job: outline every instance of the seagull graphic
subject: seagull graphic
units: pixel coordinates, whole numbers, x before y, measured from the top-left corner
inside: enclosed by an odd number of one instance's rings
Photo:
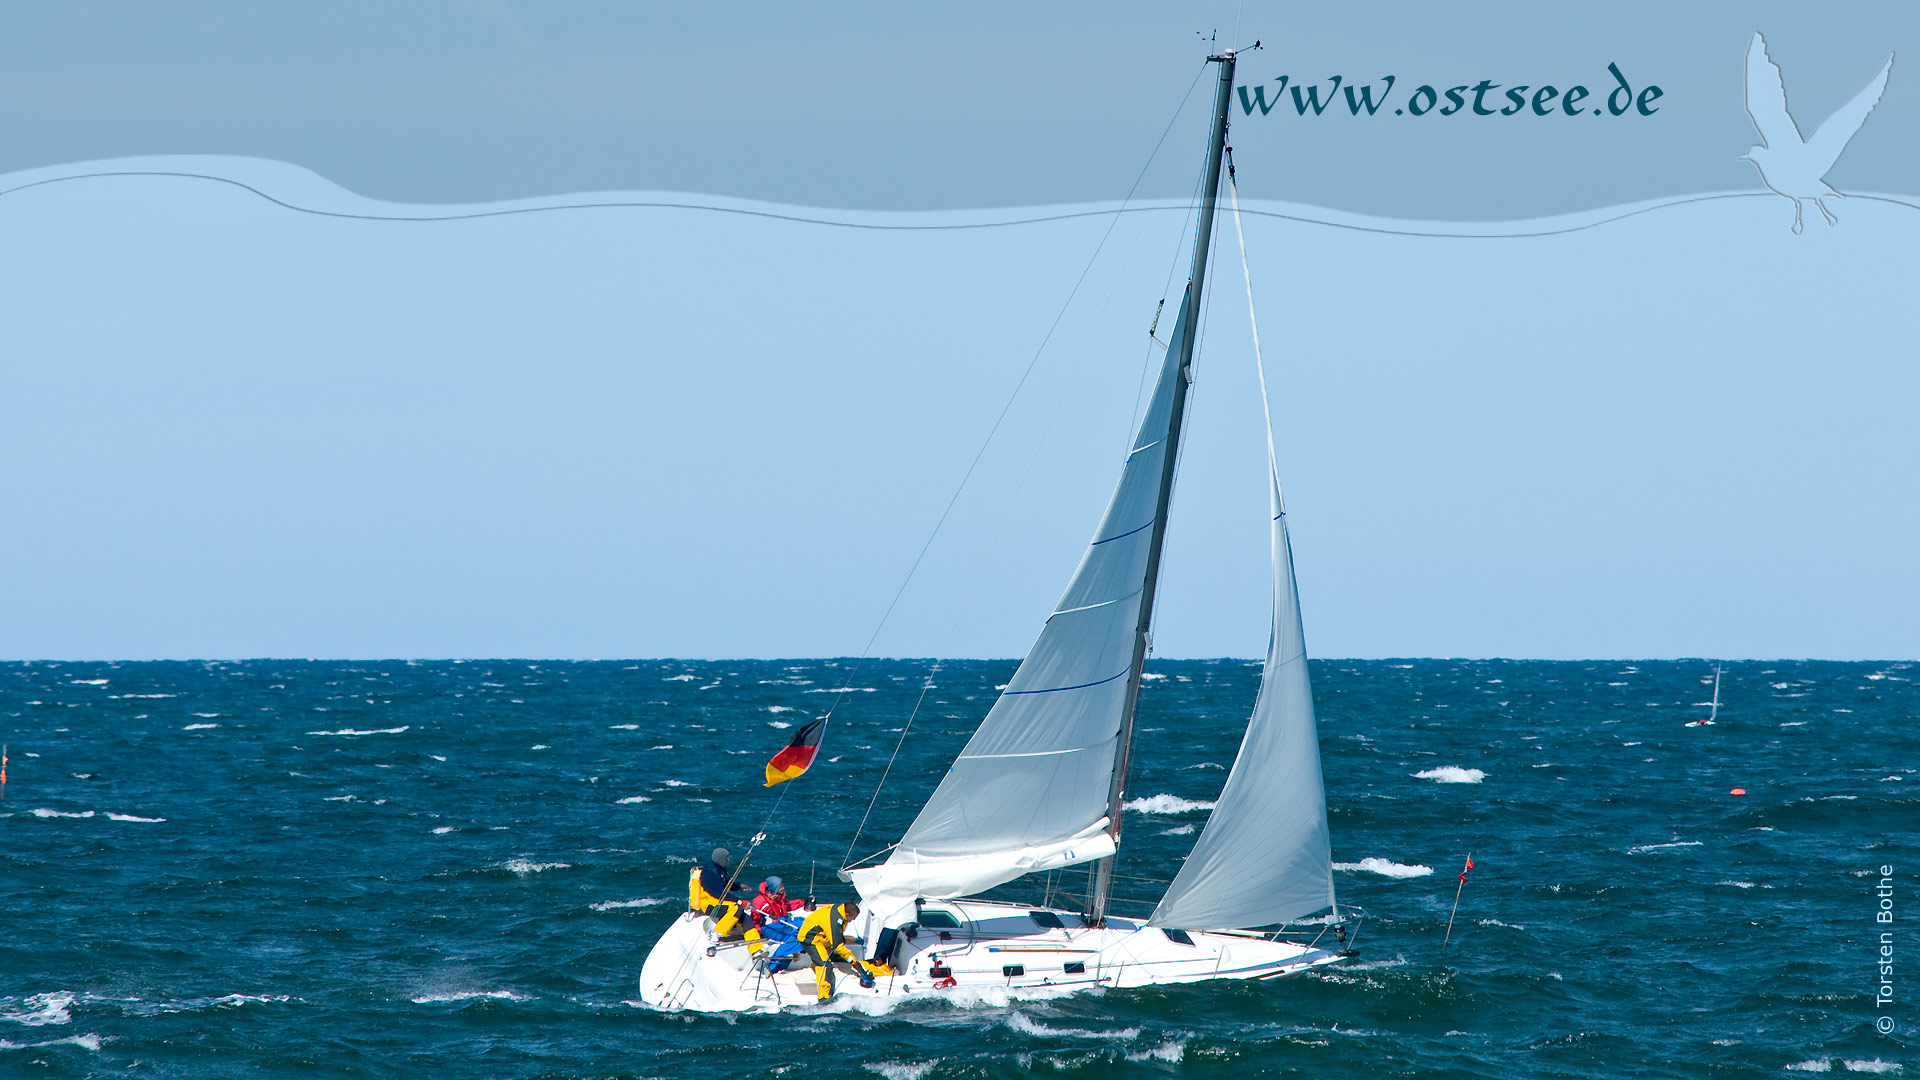
[[[1830,227],[1838,220],[1823,202],[1825,196],[1843,196],[1823,179],[1883,95],[1893,60],[1892,53],[1873,80],[1820,126],[1811,139],[1804,139],[1789,112],[1780,69],[1770,60],[1762,34],[1754,33],[1746,55],[1745,105],[1749,116],[1762,141],[1741,158],[1755,165],[1766,188],[1794,202],[1793,234],[1801,234],[1803,227],[1802,200],[1812,200]]]

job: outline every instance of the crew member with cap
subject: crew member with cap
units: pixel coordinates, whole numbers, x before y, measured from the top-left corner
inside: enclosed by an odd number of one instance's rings
[[[748,894],[746,886],[738,884],[728,887],[732,876],[730,870],[730,852],[724,846],[713,849],[711,861],[704,867],[690,873],[689,909],[704,914],[711,914],[714,907],[729,899]]]

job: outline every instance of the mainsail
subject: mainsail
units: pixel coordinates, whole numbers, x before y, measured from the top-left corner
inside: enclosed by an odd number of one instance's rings
[[[886,912],[917,897],[950,897],[976,893],[1027,874],[1113,855],[1110,805],[1150,563],[1150,547],[1180,379],[1191,305],[1183,300],[1158,379],[1109,507],[1068,587],[1023,663],[885,864],[848,873],[870,906]]]

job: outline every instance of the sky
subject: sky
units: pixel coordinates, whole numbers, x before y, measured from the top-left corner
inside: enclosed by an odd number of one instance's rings
[[[1124,454],[1156,301],[1176,292],[1205,121],[1194,20],[1137,7],[910,16],[877,8],[805,19],[756,8],[723,22],[593,5],[427,4],[311,15],[199,6],[192,17],[80,6],[0,12],[0,322],[0,470],[13,510],[0,521],[0,658],[858,655],[1021,655],[1089,539]],[[1492,7],[1434,22],[1414,8],[1341,13],[1224,7],[1211,20],[1275,44],[1243,60],[1241,84],[1401,71],[1406,82],[1608,81],[1607,64],[1664,91],[1656,114],[1569,118],[1234,115],[1248,238],[1308,635],[1314,656],[1757,657],[1904,658],[1920,652],[1915,339],[1911,301],[1920,200],[1836,199],[1796,237],[1787,200],[1760,190],[1740,87],[1747,38],[1763,29],[1803,130],[1853,95],[1915,31],[1903,7],[1811,20],[1782,8],[1681,16],[1630,8],[1547,27]],[[1222,231],[1155,636],[1159,656],[1257,656],[1266,648],[1265,453],[1237,249]],[[1914,194],[1916,96],[1896,60],[1886,95],[1827,179],[1843,191]],[[357,220],[302,214],[287,205],[380,218],[623,201],[660,203],[449,221]],[[976,224],[1058,214],[1090,216],[973,231],[865,230],[720,212],[746,210],[858,224]],[[886,623],[874,631],[950,499],[953,507]],[[964,488],[958,485],[1016,383],[1021,387]],[[1139,178],[1132,214],[1106,214]]]

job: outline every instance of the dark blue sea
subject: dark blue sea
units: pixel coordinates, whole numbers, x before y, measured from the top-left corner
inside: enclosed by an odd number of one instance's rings
[[[849,893],[834,877],[931,667],[914,661],[17,663],[0,666],[0,732],[9,756],[0,838],[0,1076],[201,1078],[1010,1077],[1760,1077],[1811,1071],[1917,1073],[1913,918],[1920,914],[1920,665],[1748,661],[1727,666],[1719,723],[1704,727],[1714,665],[1705,662],[1321,661],[1313,668],[1340,894],[1370,911],[1350,963],[1277,983],[1202,985],[962,1007],[920,1000],[883,1015],[831,1012],[742,1017],[658,1014],[634,1003],[641,959],[682,904],[691,861],[767,829],[748,869],[833,898]],[[1230,660],[1151,664],[1119,870],[1130,899],[1149,902],[1184,854],[1223,780],[1257,684],[1256,665]],[[896,840],[1015,665],[971,660],[940,667],[855,851],[860,856]],[[783,788],[762,788],[763,761],[839,698],[814,771]],[[1876,1005],[1881,932],[1893,942],[1895,1002]],[[1467,852],[1474,858],[1445,953],[1441,943]],[[1895,922],[1875,922],[1885,890]]]

